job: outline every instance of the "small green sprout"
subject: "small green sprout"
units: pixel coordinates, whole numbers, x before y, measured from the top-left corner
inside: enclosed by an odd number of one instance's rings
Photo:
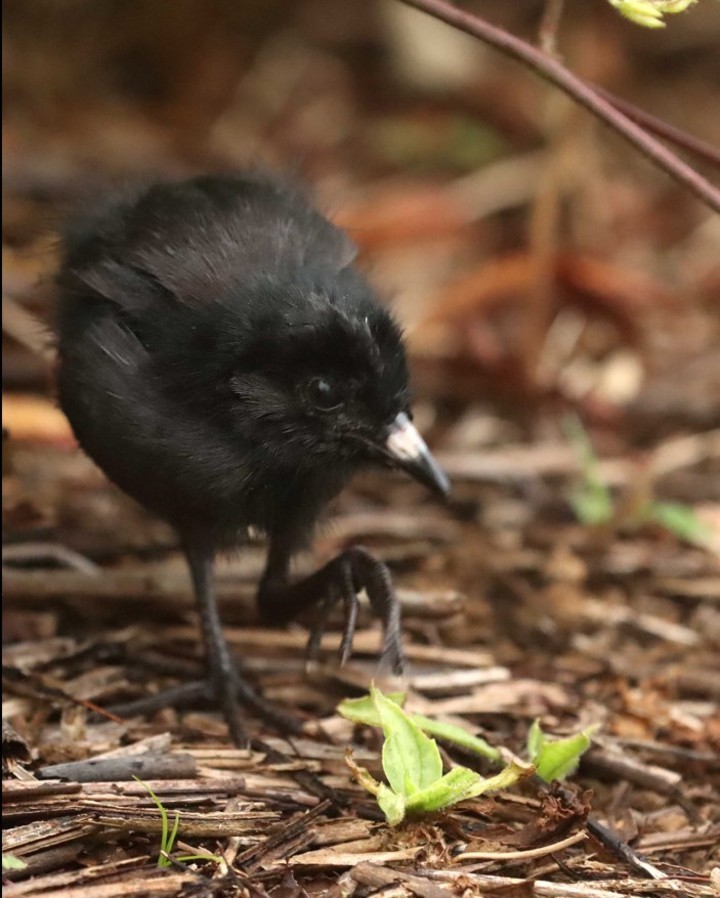
[[[697,516],[694,510],[688,505],[677,502],[652,502],[645,508],[644,513],[646,520],[660,525],[680,539],[688,543],[700,546],[706,545],[710,542],[711,536],[710,528],[701,520]]]
[[[570,495],[570,502],[576,516],[581,523],[588,526],[609,525],[619,517],[609,489],[601,477],[598,460],[586,431],[577,416],[569,416],[564,423],[565,431],[577,454],[581,471],[581,480]],[[694,545],[707,546],[711,537],[709,528],[699,519],[691,507],[682,503],[673,502],[645,501],[634,513],[629,523],[637,527],[648,523],[659,525],[679,539]]]
[[[564,421],[564,428],[578,458],[582,476],[581,482],[576,486],[571,495],[570,500],[574,513],[581,523],[591,526],[606,524],[612,520],[614,512],[610,491],[600,475],[599,464],[588,435],[579,418],[571,414]]]
[[[624,17],[643,27],[656,29],[665,27],[664,15],[675,14],[683,12],[696,2],[696,0],[609,0],[610,4]]]
[[[219,863],[223,863],[223,858],[207,853],[184,855],[172,858],[171,855],[178,833],[180,818],[179,813],[176,809],[172,830],[170,828],[167,810],[150,786],[136,776],[132,777],[146,790],[159,810],[162,823],[160,850],[157,863],[158,867],[165,868],[171,867],[174,862],[186,862],[200,860],[211,860]]]
[[[28,866],[27,862],[19,858],[12,854],[3,852],[2,855],[2,867],[3,871],[19,871],[24,869]]]
[[[346,761],[358,783],[374,795],[389,824],[395,826],[409,815],[415,816],[443,809],[463,800],[508,787],[534,772],[545,782],[564,779],[576,769],[583,753],[589,748],[595,727],[562,739],[549,740],[536,719],[529,732],[527,742],[528,766],[514,760],[493,777],[485,778],[465,767],[457,766],[443,776],[442,761],[437,744],[427,733],[474,752],[498,765],[502,763],[502,753],[460,727],[435,721],[422,715],[406,713],[402,707],[406,697],[404,693],[384,694],[373,685],[368,696],[343,701],[338,708],[340,715],[353,722],[382,728],[385,738],[382,753],[382,766],[388,784],[376,781],[368,771],[355,763],[348,748]]]
[[[541,728],[539,720],[535,720],[528,734],[527,745],[527,753],[535,769],[536,774],[547,783],[557,780],[563,780],[575,771],[582,755],[590,746],[592,733],[597,729],[597,725],[591,727],[586,730],[562,739],[554,740],[549,740]]]
[[[492,761],[497,762],[501,760],[501,754],[499,750],[491,746],[482,738],[474,736],[461,727],[451,724],[433,720],[423,715],[410,712],[409,717],[424,733],[444,740],[471,751]],[[376,710],[375,704],[372,694],[356,699],[345,699],[338,707],[339,713],[350,721],[376,727],[382,726],[380,716]],[[406,696],[403,692],[385,694],[384,698],[403,708]]]
[[[376,781],[369,772],[355,763],[348,749],[346,760],[358,782],[376,797],[379,805],[390,825],[398,825],[408,815],[415,816],[440,810],[463,800],[508,787],[533,772],[533,768],[514,761],[509,764],[494,777],[484,778],[468,768],[456,767],[443,775],[442,759],[436,742],[425,734],[414,718],[400,707],[397,694],[391,699],[371,685],[369,714],[361,717],[356,701],[349,714],[345,714],[348,702],[340,706],[340,713],[352,720],[382,727],[385,739],[382,751],[382,766],[389,785]]]

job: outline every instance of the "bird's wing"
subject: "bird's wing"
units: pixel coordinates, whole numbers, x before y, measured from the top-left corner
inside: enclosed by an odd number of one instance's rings
[[[237,285],[263,276],[304,271],[319,276],[342,271],[352,263],[356,249],[348,237],[313,208],[299,192],[274,179],[253,175],[235,176],[209,176],[184,182],[155,185],[140,195],[125,196],[96,213],[73,224],[65,235],[65,271],[103,297],[116,302],[131,313],[172,301],[194,305],[227,292]]]

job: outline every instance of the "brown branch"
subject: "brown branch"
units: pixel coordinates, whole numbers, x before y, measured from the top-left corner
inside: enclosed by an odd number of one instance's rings
[[[144,780],[169,779],[190,779],[197,776],[197,764],[194,757],[188,753],[169,753],[145,752],[141,754],[109,758],[93,758],[44,766],[37,772],[40,779],[65,779],[74,783],[130,781],[134,776]]]
[[[689,190],[716,212],[720,212],[720,190],[620,110],[609,100],[553,57],[548,55],[529,43],[475,15],[453,6],[448,0],[399,0],[479,39],[508,56],[520,62],[557,87],[604,122],[656,165]]]
[[[544,9],[540,24],[538,36],[538,42],[542,51],[550,55],[554,55],[556,50],[557,35],[563,10],[564,0],[546,0]]]
[[[711,165],[720,168],[720,150],[711,144],[663,120],[594,84],[594,89],[631,120],[657,136],[694,155]]]

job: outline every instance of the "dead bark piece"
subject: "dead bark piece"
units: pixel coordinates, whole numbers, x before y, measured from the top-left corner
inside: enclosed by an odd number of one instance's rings
[[[37,852],[26,859],[27,866],[23,870],[13,871],[13,880],[32,878],[55,871],[75,862],[79,854],[86,849],[81,842],[75,842]]]
[[[447,882],[454,885],[462,884],[464,888],[475,888],[483,891],[479,894],[492,894],[492,889],[501,895],[512,887],[519,887],[528,882],[532,882],[532,890],[529,894],[538,898],[639,898],[643,895],[654,896],[661,894],[680,894],[689,898],[710,898],[711,893],[704,885],[696,886],[683,880],[666,878],[662,882],[662,893],[658,891],[659,883],[651,881],[627,878],[607,880],[601,887],[581,882],[573,883],[559,883],[536,879],[530,880],[504,876],[498,876],[461,871],[455,872],[433,870],[424,872],[428,879]],[[394,871],[382,871],[388,873]]]
[[[36,891],[42,888],[42,881],[34,878],[25,883],[15,885],[7,891],[10,896],[33,895],[42,894],[43,898],[117,898],[118,893],[127,898],[160,898],[160,896],[178,896],[184,887],[197,882],[197,876],[193,873],[170,873],[166,871],[152,869],[138,872],[133,878],[125,877],[120,883],[116,880],[103,883],[83,883],[84,875],[74,874],[69,885],[47,891]],[[56,875],[52,874],[46,878],[51,881],[55,880]]]
[[[681,774],[656,765],[646,764],[629,756],[605,752],[592,748],[583,759],[583,768],[589,772],[624,779],[638,786],[654,791],[675,801],[695,824],[702,823],[702,818],[697,809],[680,788],[682,780]]]
[[[46,766],[37,773],[41,779],[62,779],[78,782],[109,782],[130,780],[134,777],[144,780],[191,778],[197,774],[195,759],[189,753],[165,754],[148,753],[136,756],[86,760]]]
[[[2,769],[4,774],[11,773],[18,764],[26,763],[31,760],[31,756],[29,747],[23,737],[12,727],[8,721],[2,720]]]

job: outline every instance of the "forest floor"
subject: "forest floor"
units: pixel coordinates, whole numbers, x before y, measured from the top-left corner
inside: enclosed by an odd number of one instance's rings
[[[183,5],[173,29],[129,12],[125,30],[89,13],[93,28],[53,29],[10,17],[5,143],[3,257],[3,850],[28,866],[5,872],[7,895],[43,898],[179,895],[362,898],[708,896],[720,893],[720,283],[718,218],[515,64],[449,46],[445,54],[466,68],[462,86],[428,91],[403,69],[398,31],[387,47],[349,0],[334,31],[318,3],[305,3],[303,24],[258,34],[256,56],[236,54],[237,24],[223,24],[219,2]],[[408,671],[400,681],[377,668],[380,632],[364,607],[350,663],[337,665],[338,632],[325,635],[319,664],[305,664],[306,628],[299,623],[269,630],[258,625],[253,599],[265,552],[258,541],[219,565],[220,607],[231,648],[268,700],[303,719],[303,735],[289,740],[249,715],[250,747],[234,748],[216,708],[191,706],[120,718],[105,709],[199,676],[200,635],[183,560],[172,532],[122,496],[80,452],[52,396],[52,353],[37,322],[52,321],[57,218],[73,203],[118,180],[231,168],[257,158],[275,167],[299,169],[359,245],[361,262],[407,328],[418,424],[454,483],[450,502],[438,504],[415,485],[391,473],[362,476],[342,495],[299,570],[310,570],[352,543],[364,544],[391,566],[402,604]],[[373,797],[352,780],[345,752],[380,778],[381,735],[339,716],[340,701],[366,693],[372,683],[407,692],[407,709],[460,726],[522,759],[533,720],[554,739],[596,727],[578,770],[561,786],[527,781],[394,828],[386,824]],[[598,12],[574,10],[562,35],[568,65],[717,144],[719,121],[711,116],[717,40],[688,14],[651,41],[600,3]],[[113,73],[126,57],[158,83],[119,100],[93,71]],[[148,786],[180,829],[168,868],[160,867],[163,820]],[[488,0],[485,12],[527,32],[528,11]],[[492,774],[490,764],[443,742],[443,759]],[[401,26],[416,43],[428,38],[407,19]],[[96,47],[82,38],[111,28]],[[173,858],[198,852],[214,857],[182,862]],[[183,18],[195,10],[183,44]]]

